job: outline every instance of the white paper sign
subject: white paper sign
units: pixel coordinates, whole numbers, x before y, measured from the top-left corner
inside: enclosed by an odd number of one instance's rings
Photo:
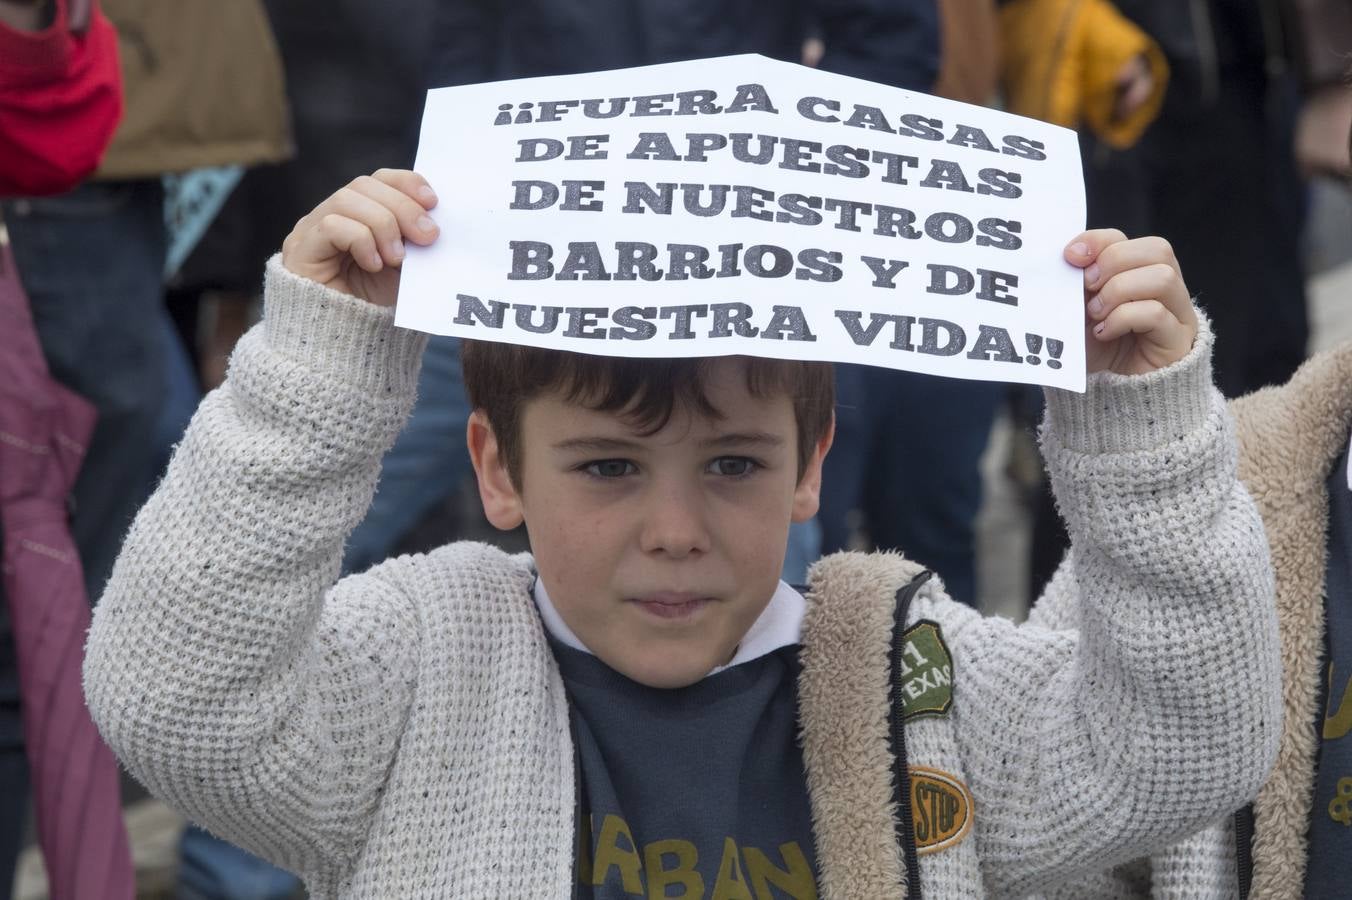
[[[441,238],[429,249],[411,248],[403,270],[396,323],[427,332],[600,354],[641,357],[749,355],[862,363],[956,377],[1042,384],[1084,390],[1083,276],[1063,260],[1063,248],[1084,226],[1084,191],[1075,133],[1046,123],[750,55],[603,72],[439,89],[429,92],[416,167],[438,191]]]

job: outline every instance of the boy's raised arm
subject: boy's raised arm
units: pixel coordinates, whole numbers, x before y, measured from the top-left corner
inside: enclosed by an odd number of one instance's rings
[[[417,619],[397,586],[368,577],[357,591],[336,585],[344,539],[368,507],[381,459],[411,408],[423,337],[394,328],[389,307],[402,249],[400,233],[425,243],[431,234],[416,227],[427,200],[413,201],[422,180],[411,173],[386,173],[345,188],[300,222],[281,259],[269,263],[265,320],[239,342],[225,385],[205,398],[156,493],[138,516],[95,615],[84,669],[87,700],[106,740],[138,779],[195,820],[312,878],[343,870],[361,846],[360,829],[376,804],[412,696],[417,646]]]
[[[1272,575],[1262,523],[1237,477],[1233,423],[1210,378],[1211,334],[1205,322],[1198,323],[1166,244],[1125,240],[1089,233],[1096,266],[1087,269],[1090,365],[1099,367],[1084,395],[1050,390],[1042,444],[1060,508],[1073,537],[1072,549],[1027,626],[970,615],[952,636],[959,740],[976,801],[976,832],[987,883],[1000,895],[1025,896],[1076,873],[1109,868],[1214,822],[1252,798],[1274,760],[1281,720],[1280,679]]]

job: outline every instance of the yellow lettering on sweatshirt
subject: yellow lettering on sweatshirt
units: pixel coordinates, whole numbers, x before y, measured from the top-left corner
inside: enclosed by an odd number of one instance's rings
[[[797,900],[818,900],[814,876],[804,854],[796,842],[781,844],[779,849],[787,868],[780,869],[759,849],[748,847],[743,850],[749,875],[757,898],[773,898],[770,884]]]
[[[704,893],[703,878],[696,869],[698,862],[698,852],[694,844],[686,840],[670,839],[648,843],[643,850],[648,882],[648,895],[651,900],[676,897],[680,900],[702,900]],[[684,891],[678,895],[668,894],[667,887],[680,885]],[[675,857],[675,863],[670,869],[664,865],[667,857]]]
[[[645,893],[643,884],[642,863],[628,824],[618,816],[609,813],[604,818],[593,864],[594,871],[592,884],[598,886],[604,884],[612,867],[618,869],[621,874],[623,887],[626,893],[642,897]],[[619,840],[622,835],[628,847],[620,846]]]
[[[739,849],[735,841],[729,837],[725,839],[723,852],[718,875],[711,900],[756,900],[752,894],[742,869]]]
[[[1323,725],[1322,736],[1325,740],[1336,740],[1345,737],[1352,729],[1352,676],[1345,680],[1336,712],[1333,712],[1334,682],[1334,664],[1330,662],[1328,668],[1328,700],[1326,717]]]
[[[716,877],[712,875],[707,864],[704,874],[699,869],[699,849],[693,842],[682,839],[664,839],[638,845],[627,822],[616,814],[606,814],[592,850],[591,842],[584,837],[577,848],[577,872],[580,883],[601,886],[617,871],[625,894],[655,900],[779,900],[817,900],[816,877],[799,843],[791,841],[778,846],[782,866],[758,848],[739,846],[734,837],[725,837]],[[590,818],[587,824],[587,837],[593,832]],[[705,876],[713,879],[711,891]]]

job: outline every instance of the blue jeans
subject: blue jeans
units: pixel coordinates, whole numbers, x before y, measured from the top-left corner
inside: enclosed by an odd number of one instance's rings
[[[162,281],[166,240],[163,216],[163,191],[158,179],[87,184],[63,196],[5,202],[3,210],[22,282],[29,296],[36,329],[53,377],[95,404],[99,416],[73,496],[72,530],[80,555],[91,600],[100,594],[131,521],[153,479],[157,462],[153,436],[166,388],[162,315]]]
[[[981,500],[980,458],[989,440],[990,429],[1005,388],[999,384],[961,380],[855,365],[838,365],[837,373],[837,418],[835,442],[825,462],[820,516],[824,554],[846,548],[850,537],[849,513],[859,510],[875,547],[900,551],[937,572],[954,598],[975,605],[975,520]]]
[[[180,867],[174,900],[283,900],[300,895],[301,883],[297,876],[271,865],[195,826],[188,826],[180,841]]]
[[[158,318],[164,349],[166,389],[157,420],[153,440],[156,456],[155,472],[162,473],[166,468],[173,449],[180,441],[202,397],[197,376],[187,350],[167,310],[163,310]]]

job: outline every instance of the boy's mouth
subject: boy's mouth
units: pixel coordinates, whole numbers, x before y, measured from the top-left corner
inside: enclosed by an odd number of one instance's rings
[[[657,617],[665,619],[680,619],[692,616],[712,601],[710,597],[682,592],[661,592],[634,598],[630,601],[646,612]]]

